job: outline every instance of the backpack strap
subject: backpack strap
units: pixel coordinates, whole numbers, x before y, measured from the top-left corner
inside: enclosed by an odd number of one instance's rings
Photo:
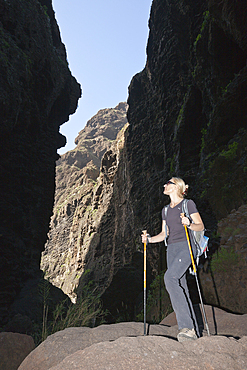
[[[169,204],[165,206],[164,209],[165,216],[165,220],[166,222],[168,208],[169,206]],[[167,246],[167,238],[164,239],[165,246]]]
[[[165,219],[167,217],[167,213],[169,205],[170,204],[167,205],[163,208],[165,208]]]
[[[186,217],[192,222],[192,220],[189,214],[188,207],[188,199],[184,199],[182,205],[182,210]],[[195,232],[190,229],[188,229],[189,237],[190,235],[190,239],[191,243],[193,240],[193,245],[194,243],[197,249],[197,243],[195,235]],[[189,272],[193,274],[191,267]],[[199,260],[200,259],[196,260],[198,266],[198,262]],[[195,253],[198,254],[198,251]]]
[[[190,222],[192,221],[190,215],[189,216],[188,205],[188,199],[183,199],[182,206],[182,210],[186,217],[189,218]]]

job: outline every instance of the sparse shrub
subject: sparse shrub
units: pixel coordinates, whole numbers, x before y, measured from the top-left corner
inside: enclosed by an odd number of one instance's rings
[[[96,320],[102,323],[106,313],[103,311],[99,293],[94,289],[92,289],[92,281],[85,287],[83,297],[80,297],[75,304],[74,304],[68,300],[61,301],[55,308],[52,315],[53,319],[48,321],[49,301],[49,291],[50,293],[49,283],[44,281],[41,288],[41,292],[43,299],[43,316],[42,329],[40,334],[40,329],[36,326],[36,332],[34,336],[35,341],[37,344],[45,340],[50,335],[58,331],[64,330],[69,327],[78,327],[87,326],[91,327],[95,326]]]
[[[230,144],[229,143],[228,150],[223,150],[220,154],[220,156],[222,156],[226,158],[228,160],[234,160],[232,159],[236,158],[237,154],[238,144],[237,142],[232,142],[234,143]]]

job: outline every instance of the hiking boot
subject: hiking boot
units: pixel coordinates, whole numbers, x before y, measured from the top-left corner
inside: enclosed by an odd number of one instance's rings
[[[191,329],[186,328],[182,328],[184,329],[181,329],[177,337],[178,341],[181,342],[188,340],[196,340],[197,338],[197,336],[195,332],[194,328],[190,330]]]

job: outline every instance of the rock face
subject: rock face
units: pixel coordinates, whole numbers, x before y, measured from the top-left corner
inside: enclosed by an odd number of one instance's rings
[[[69,120],[69,115],[75,112],[78,100],[81,94],[80,86],[70,72],[67,62],[65,48],[61,41],[59,31],[52,7],[51,0],[29,0],[24,2],[19,0],[8,1],[0,0],[0,30],[1,34],[0,47],[0,109],[1,115],[0,152],[1,158],[0,169],[1,183],[0,242],[0,269],[1,273],[0,294],[0,327],[7,321],[9,314],[27,314],[31,319],[35,319],[37,313],[32,302],[34,296],[31,292],[30,287],[41,278],[40,265],[40,255],[45,243],[49,226],[49,219],[52,213],[55,181],[55,162],[58,158],[57,148],[65,145],[66,139],[59,132],[59,126]],[[21,298],[18,305],[12,306],[17,297]]]
[[[237,210],[234,209],[227,217],[222,219],[218,224],[218,233],[221,237],[220,242],[220,247],[217,251],[204,265],[200,272],[200,279],[203,289],[203,293],[207,300],[207,303],[219,306],[231,311],[238,313],[243,313],[247,312],[247,298],[246,294],[247,280],[246,270],[247,262],[247,205],[243,205]],[[232,281],[229,281],[229,276],[233,277]]]
[[[247,336],[246,325],[247,315],[233,315],[207,305],[206,309],[210,330],[212,337],[204,336],[195,341],[179,343],[176,339],[178,330],[173,314],[169,316],[159,325],[149,325],[147,329],[147,335],[143,337],[143,323],[129,322],[107,325],[102,325],[92,329],[84,327],[78,328],[68,328],[50,336],[25,358],[18,370],[26,370],[33,369],[37,370],[60,369],[64,370],[73,368],[78,369],[177,369],[207,369],[245,369],[247,364]],[[217,327],[218,336],[214,335]],[[229,337],[225,336],[226,332]]]
[[[247,203],[247,157],[246,153],[247,135],[246,129],[247,117],[247,72],[246,61],[247,57],[246,28],[247,7],[241,2],[223,1],[163,1],[153,0],[149,24],[150,31],[147,49],[147,61],[145,69],[133,78],[129,88],[128,130],[126,132],[127,175],[130,180],[129,202],[132,206],[135,229],[131,240],[135,240],[141,228],[147,229],[151,235],[159,232],[161,223],[160,218],[161,209],[167,200],[163,198],[162,191],[164,181],[175,175],[182,177],[190,186],[189,197],[194,199],[202,216],[210,237],[210,255],[216,252],[222,238],[222,247],[226,246],[225,238],[228,237],[227,248],[233,251],[228,261],[232,258],[235,262],[224,265],[225,270],[216,280],[217,268],[213,279],[209,268],[204,268],[203,290],[206,302],[211,302],[238,312],[247,312],[245,288],[246,274],[246,223],[235,224],[238,230],[224,230],[220,222],[217,235],[217,223],[227,216],[242,213],[246,218],[246,210],[239,211],[239,207]],[[151,265],[155,273],[165,268],[163,251],[153,247],[148,256]],[[230,280],[225,277],[233,275],[237,277]],[[216,298],[215,289],[220,297]],[[236,243],[238,235],[238,247]]]
[[[163,1],[153,0],[149,23],[150,31],[147,48],[147,61],[144,70],[132,78],[129,90],[128,126],[124,134],[124,143],[119,152],[116,146],[103,157],[100,175],[94,189],[94,195],[89,216],[82,218],[77,230],[82,250],[76,249],[79,254],[83,253],[83,266],[78,266],[77,295],[91,281],[103,293],[102,298],[113,319],[133,320],[140,307],[142,290],[143,268],[140,240],[141,230],[147,229],[152,236],[161,230],[161,209],[168,200],[163,197],[163,182],[174,175],[182,177],[190,186],[189,198],[194,198],[210,236],[209,264],[224,237],[217,223],[247,202],[247,157],[246,153],[247,141],[246,123],[247,109],[247,81],[246,6],[241,2],[206,0]],[[234,247],[234,254],[244,256],[240,265],[234,264],[238,278],[231,281],[231,287],[220,288],[225,275],[218,280],[212,278],[210,267],[204,267],[203,290],[205,300],[237,312],[247,312],[245,288],[246,276],[245,262],[246,224],[242,223],[236,235],[228,233],[230,250]],[[164,246],[160,244],[148,249],[148,271],[155,276],[166,267]],[[230,291],[242,293],[240,305],[237,299],[229,299]],[[215,283],[222,299],[215,298]],[[236,249],[233,243],[237,236],[239,245]],[[230,264],[225,274],[233,273]],[[85,195],[85,210],[88,205]],[[195,293],[194,302],[198,299]]]
[[[164,1],[154,0],[152,6],[149,23],[150,31],[147,49],[147,61],[145,69],[133,78],[129,88],[128,128],[125,134],[126,182],[121,172],[117,173],[115,181],[120,194],[128,194],[124,206],[131,218],[131,227],[128,219],[115,230],[115,234],[128,236],[124,243],[124,249],[129,249],[134,257],[137,249],[141,230],[146,228],[152,236],[160,231],[161,223],[161,209],[168,200],[162,194],[164,181],[175,175],[182,177],[190,186],[189,197],[194,199],[202,216],[210,237],[210,254],[215,252],[219,246],[220,234],[216,236],[218,222],[247,202],[247,162],[246,150],[247,82],[246,7],[242,2],[234,3],[230,1]],[[226,301],[231,301],[231,311],[247,312],[245,288],[241,288],[241,309],[237,295],[235,300],[229,298],[233,291],[240,292],[240,285],[245,285],[246,271],[243,266],[246,261],[243,253],[243,260],[239,266],[238,279],[227,279],[228,284],[223,291],[225,298],[220,300],[220,305],[225,306]],[[153,274],[165,268],[164,246],[153,246],[148,251],[148,257]],[[238,231],[238,235],[243,237],[241,241],[241,248],[245,248],[244,236],[246,232],[246,223]],[[211,302],[211,298],[206,292],[208,287],[204,286],[205,299]],[[233,271],[229,264],[224,277]],[[233,239],[228,241],[234,248]],[[215,289],[219,290],[220,280]],[[207,270],[207,278],[212,279]],[[108,293],[113,292],[109,286]],[[234,275],[237,268],[235,263]],[[120,213],[117,217],[121,219]]]
[[[233,10],[232,1],[221,3],[215,1],[153,1],[150,19],[150,32],[147,50],[147,61],[145,69],[133,78],[129,90],[129,101],[128,120],[130,124],[127,134],[126,147],[130,160],[129,167],[133,192],[137,189],[138,194],[147,194],[148,202],[138,201],[139,213],[143,215],[142,220],[143,225],[148,224],[151,233],[157,230],[158,221],[154,224],[152,220],[160,216],[160,208],[165,199],[161,197],[163,181],[176,174],[184,178],[191,188],[189,196],[194,198],[202,215],[207,228],[213,231],[218,221],[233,209],[246,202],[246,127],[246,56],[246,9],[240,1]],[[134,170],[139,167],[139,176],[134,176]],[[235,186],[239,187],[237,193],[232,194],[232,190]]]
[[[101,110],[87,122],[86,126],[79,134],[75,141],[77,145],[75,149],[66,153],[57,161],[56,176],[56,189],[54,209],[51,221],[51,228],[41,261],[41,267],[45,274],[46,278],[56,286],[60,288],[74,301],[76,297],[75,289],[77,288],[81,275],[86,272],[84,267],[86,263],[85,259],[95,252],[89,250],[97,237],[95,230],[109,204],[111,193],[107,194],[103,208],[101,204],[102,189],[105,184],[109,183],[107,191],[112,185],[112,179],[116,171],[120,148],[123,144],[119,136],[115,145],[115,149],[110,149],[115,141],[118,133],[127,123],[127,103],[120,103],[114,108]],[[103,273],[99,267],[99,273]],[[100,172],[101,176],[97,182]]]

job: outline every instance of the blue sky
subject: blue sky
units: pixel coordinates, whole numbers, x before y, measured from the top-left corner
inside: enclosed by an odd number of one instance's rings
[[[101,109],[115,107],[120,101],[127,101],[129,84],[133,76],[144,68],[146,61],[146,48],[148,36],[148,22],[152,0],[52,0],[55,16],[59,26],[62,40],[65,45],[70,69],[72,73],[81,85],[83,94],[75,114],[70,116],[70,120],[60,127],[60,132],[67,137],[67,146],[58,150],[59,155],[67,152],[75,147],[74,141],[79,131],[83,129],[89,119]]]

